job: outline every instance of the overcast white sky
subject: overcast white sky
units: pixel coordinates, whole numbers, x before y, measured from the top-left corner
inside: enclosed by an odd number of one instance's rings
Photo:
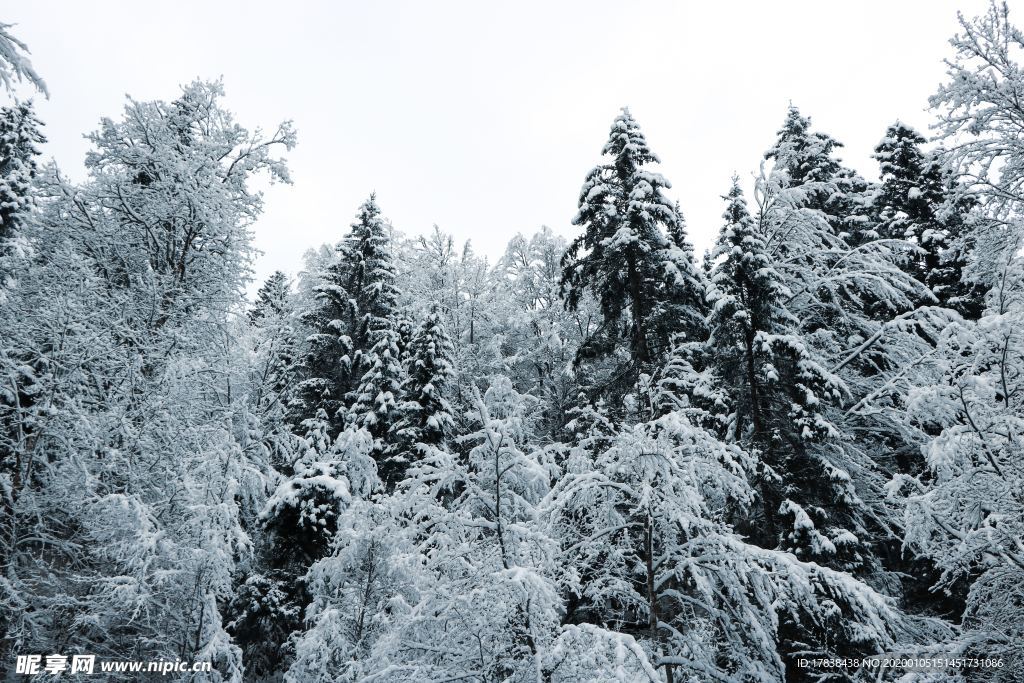
[[[289,156],[295,184],[269,189],[265,215],[255,227],[260,278],[277,268],[295,273],[306,248],[341,238],[364,196],[375,189],[384,213],[405,233],[425,232],[435,223],[493,257],[516,232],[530,233],[545,224],[568,237],[583,176],[596,162],[618,107],[628,105],[643,128],[702,251],[715,238],[731,173],[752,176],[792,100],[820,128],[845,143],[844,160],[870,178],[877,177],[870,151],[896,117],[925,130],[931,122],[926,100],[941,80],[958,9],[970,16],[985,10],[983,0],[803,2],[634,2],[612,1],[422,2],[108,1],[34,0],[7,5],[0,20],[19,24],[13,32],[29,44],[34,65],[50,86],[51,99],[38,105],[50,141],[46,149],[72,177],[83,178],[84,132],[94,129],[101,116],[119,116],[127,92],[139,99],[174,99],[180,84],[198,78],[224,78],[228,105],[244,126],[270,128],[287,117],[296,121],[300,146]]]

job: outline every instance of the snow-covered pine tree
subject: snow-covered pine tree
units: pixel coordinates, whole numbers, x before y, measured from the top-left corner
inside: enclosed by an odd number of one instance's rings
[[[981,311],[983,293],[976,284],[964,281],[963,274],[965,245],[961,233],[968,227],[969,215],[975,202],[972,196],[956,191],[952,179],[939,158],[922,150],[925,138],[910,126],[898,121],[887,128],[885,137],[875,148],[874,158],[879,162],[881,182],[874,195],[875,229],[881,238],[906,241],[924,253],[908,253],[906,264],[917,279],[927,285],[938,302],[953,307],[966,317],[977,318]]]
[[[849,390],[842,401],[832,401],[829,419],[843,434],[857,434],[857,439],[830,440],[814,449],[835,469],[829,476],[834,485],[847,491],[840,499],[854,501],[853,508],[865,506],[858,525],[848,518],[840,525],[851,530],[861,543],[888,544],[888,557],[900,557],[895,542],[899,522],[892,509],[883,503],[882,485],[894,469],[915,466],[916,445],[906,440],[907,430],[873,403],[899,404],[929,362],[935,337],[953,314],[941,306],[922,306],[922,302],[935,303],[932,293],[902,263],[907,243],[879,238],[871,221],[864,222],[872,192],[846,192],[839,162],[831,156],[830,138],[809,131],[809,122],[791,110],[791,129],[805,132],[788,136],[789,143],[778,148],[771,168],[763,168],[755,186],[756,222],[769,260],[788,293],[781,301],[796,323],[788,332],[798,335],[805,350],[821,366],[838,376]],[[875,566],[874,580],[892,585],[896,579]],[[806,155],[806,168],[794,163]],[[858,553],[870,565],[871,556]],[[793,177],[805,179],[794,184]]]
[[[353,373],[360,372],[358,382],[346,397],[349,408],[345,419],[348,426],[365,429],[374,439],[373,456],[381,467],[380,477],[391,486],[396,480],[383,461],[388,449],[387,441],[390,429],[396,418],[397,407],[402,399],[401,387],[404,377],[402,341],[398,327],[404,319],[397,311],[399,292],[396,286],[389,224],[381,215],[375,196],[371,195],[361,208],[352,232],[343,244],[341,252],[350,267],[347,291],[351,293],[355,315],[351,330]]]
[[[0,257],[4,254],[6,247],[4,243],[16,236],[20,222],[26,220],[32,204],[32,182],[37,172],[37,158],[40,152],[37,146],[45,142],[41,129],[42,123],[36,118],[31,102],[25,102],[0,108]],[[5,271],[0,263],[0,276]]]
[[[298,341],[296,331],[296,318],[288,278],[282,271],[275,271],[258,290],[256,302],[247,314],[253,335],[255,360],[250,386],[250,400],[253,414],[259,422],[258,437],[266,450],[268,463],[279,472],[290,473],[294,448],[294,438],[287,420],[288,407],[293,393],[296,374],[295,365],[298,361]]]
[[[829,403],[837,403],[847,391],[843,381],[822,367],[798,332],[799,322],[784,305],[790,295],[767,252],[763,236],[748,211],[736,177],[727,197],[726,222],[716,244],[709,300],[711,307],[708,347],[715,374],[729,390],[731,402],[725,437],[751,448],[759,459],[757,476],[763,514],[750,530],[762,545],[791,549],[800,557],[847,569],[856,568],[863,550],[861,541],[848,527],[859,531],[855,490],[847,473],[830,462],[822,442],[839,437],[839,432],[825,413]]]
[[[46,141],[40,131],[41,124],[35,116],[31,103],[20,103],[13,106],[0,108],[0,305],[8,297],[4,290],[13,285],[12,278],[18,273],[25,275],[28,262],[15,263],[14,240],[21,231],[22,224],[30,219],[34,200],[33,181],[37,172],[38,145]],[[33,438],[35,414],[39,409],[34,396],[42,389],[37,384],[39,377],[49,371],[41,359],[11,343],[13,339],[0,347],[0,370],[4,377],[4,390],[0,392],[0,477],[10,478],[11,484],[20,483],[18,453],[26,439]],[[11,316],[5,321],[12,326],[17,320]]]
[[[295,396],[289,407],[289,418],[298,433],[308,432],[319,415],[328,422],[331,433],[337,435],[343,427],[346,399],[352,379],[352,339],[348,333],[355,317],[353,302],[347,289],[349,263],[336,253],[331,262],[318,277],[313,289],[314,300],[311,308],[302,314],[302,320],[309,332],[305,341]]]
[[[394,486],[401,478],[401,462],[387,456],[393,446],[391,430],[398,418],[398,409],[403,400],[403,385],[406,375],[401,363],[400,338],[397,331],[389,326],[371,331],[376,338],[372,347],[360,356],[361,363],[368,366],[356,390],[352,393],[353,401],[346,420],[349,427],[363,429],[373,437],[372,455],[379,465],[381,478],[387,486]]]
[[[701,338],[704,289],[700,273],[692,258],[692,251],[673,241],[683,239],[684,231],[675,205],[662,192],[671,186],[665,178],[647,168],[658,161],[628,109],[623,109],[613,124],[602,154],[611,158],[589,172],[579,195],[579,210],[573,222],[584,230],[570,245],[564,257],[562,283],[567,309],[575,311],[586,293],[598,300],[603,320],[599,330],[589,336],[580,349],[579,360],[613,357],[620,343],[629,349],[629,358],[617,362],[610,379],[604,381],[621,395],[631,389],[642,372],[649,372],[669,350],[672,336],[680,332],[691,338]]]
[[[396,410],[397,420],[391,427],[393,446],[389,461],[394,461],[400,475],[409,462],[417,458],[422,446],[442,446],[445,440],[451,436],[454,425],[448,393],[455,374],[452,363],[454,351],[441,314],[435,307],[413,334],[409,343],[406,364],[406,376],[401,389],[403,400]]]
[[[291,404],[291,418],[305,442],[305,453],[292,468],[286,469],[273,504],[264,513],[264,525],[270,537],[265,551],[266,585],[301,606],[308,600],[301,586],[302,578],[312,564],[329,553],[338,517],[348,500],[347,468],[354,459],[380,461],[380,473],[375,464],[367,491],[376,487],[380,477],[393,480],[384,462],[388,429],[394,421],[404,371],[400,363],[399,333],[394,327],[397,297],[390,251],[390,232],[373,195],[361,205],[351,231],[336,249],[335,257],[314,286],[315,304],[303,317],[310,330],[302,371],[304,378],[296,388],[297,398]],[[290,612],[281,611],[278,621],[269,620],[265,630],[249,628],[252,646],[259,646],[261,632],[283,634],[295,629]]]
[[[400,362],[405,365],[409,355],[411,342],[415,332],[415,326],[408,316],[400,313],[395,319],[394,326],[397,336],[397,340]]]
[[[869,338],[876,330],[878,323],[911,309],[924,298],[932,297],[926,288],[900,266],[905,244],[879,239],[871,219],[873,190],[833,155],[839,143],[826,134],[810,130],[810,120],[791,106],[776,143],[765,155],[772,165],[762,168],[756,186],[757,217],[768,250],[792,296],[790,306],[801,322],[802,332],[832,336],[828,343],[839,350],[855,338]]]
[[[811,130],[811,120],[790,103],[783,126],[777,133],[776,143],[765,153],[765,159],[774,161],[773,170],[784,188],[801,188],[800,207],[823,213],[834,233],[854,245],[871,238],[871,228],[868,224],[868,183],[854,171],[843,166],[834,153],[843,145],[825,132]]]
[[[260,320],[271,318],[285,314],[290,308],[288,304],[289,292],[288,276],[283,272],[279,270],[273,272],[261,286],[257,293],[256,300],[249,312],[249,319],[254,324],[258,324]]]
[[[394,283],[395,273],[391,258],[389,228],[380,211],[375,195],[371,195],[360,207],[350,231],[338,245],[335,257],[314,286],[315,300],[313,307],[303,315],[310,332],[302,369],[303,378],[297,388],[297,398],[292,405],[292,422],[298,426],[313,418],[322,410],[327,417],[331,438],[336,437],[345,426],[360,384],[371,365],[367,355],[379,339],[383,330],[391,328],[398,295]]]
[[[383,329],[395,329],[398,318],[397,303],[400,294],[395,285],[395,268],[393,263],[390,226],[382,215],[374,192],[361,206],[351,232],[343,242],[339,250],[340,257],[349,264],[348,278],[345,288],[354,303],[355,318],[350,334],[353,350],[352,361],[357,382],[372,363],[363,356],[379,341],[378,336]]]
[[[305,612],[312,598],[306,585],[306,576],[311,566],[331,553],[340,522],[352,505],[358,505],[380,487],[374,455],[375,441],[366,430],[348,428],[333,440],[328,436],[329,422],[323,414],[308,422],[315,426],[303,441],[304,451],[292,468],[293,475],[283,479],[268,501],[261,515],[264,532],[256,569],[240,585],[230,607],[232,616],[231,631],[252,663],[254,672],[271,679],[288,668],[295,653],[293,638],[301,632]]]

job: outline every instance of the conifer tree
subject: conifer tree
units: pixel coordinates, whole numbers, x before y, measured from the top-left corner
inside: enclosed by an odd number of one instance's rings
[[[339,254],[320,276],[318,284],[314,287],[315,301],[313,308],[303,314],[304,322],[311,332],[305,341],[306,350],[301,365],[301,380],[297,385],[295,399],[290,406],[290,419],[299,433],[305,433],[313,429],[313,422],[319,418],[329,422],[331,433],[336,436],[342,430],[345,402],[352,379],[352,340],[349,334],[355,316],[354,303],[347,290],[349,265]]]
[[[733,396],[726,437],[754,448],[760,456],[758,475],[764,515],[757,523],[763,532],[760,541],[772,547],[780,540],[783,546],[795,546],[804,558],[826,559],[835,553],[835,543],[822,535],[800,510],[813,504],[817,523],[823,525],[828,517],[820,506],[832,495],[847,495],[839,471],[831,466],[813,445],[839,435],[825,412],[828,402],[838,400],[846,388],[840,380],[820,366],[797,333],[798,321],[783,305],[789,294],[766,251],[764,241],[747,209],[736,178],[726,200],[725,225],[716,244],[714,256],[717,262],[711,279],[708,347],[718,376]],[[780,526],[784,518],[794,522],[794,531],[785,533]],[[838,538],[842,530],[828,522]]]
[[[28,652],[93,652],[104,658],[210,661],[215,670],[200,680],[308,683],[387,681],[622,682],[897,680],[1018,681],[1024,658],[1024,191],[1024,34],[1008,23],[1006,6],[994,2],[986,16],[962,23],[946,83],[933,100],[948,149],[924,150],[925,137],[897,122],[875,150],[882,181],[871,186],[836,157],[841,146],[792,106],[756,184],[750,211],[734,179],[715,248],[697,265],[682,215],[635,120],[624,110],[579,197],[579,237],[569,246],[549,230],[514,239],[496,268],[440,232],[417,241],[396,236],[371,195],[338,245],[312,252],[296,293],[283,273],[270,275],[251,304],[242,298],[253,256],[251,228],[263,205],[251,182],[259,171],[287,182],[287,166],[273,150],[296,142],[287,122],[270,137],[244,129],[219,105],[220,83],[192,83],[173,102],[129,102],[122,120],[103,119],[86,160],[88,178],[72,185],[52,167],[36,175],[39,124],[28,104],[0,108],[0,662]],[[832,666],[870,656],[984,658],[1003,665],[928,673]],[[0,23],[0,86],[38,81],[5,24]]]
[[[887,129],[885,137],[876,147],[874,157],[879,162],[881,183],[874,199],[874,207],[877,214],[877,231],[881,237],[909,241],[925,253],[907,256],[908,265],[915,277],[927,286],[938,301],[957,310],[967,317],[977,319],[983,307],[983,293],[978,285],[964,281],[965,252],[968,246],[961,238],[975,202],[972,196],[958,192],[950,173],[944,169],[938,156],[924,152],[920,147],[927,141],[916,130],[898,121]]]
[[[852,243],[858,243],[868,238],[869,228],[866,224],[868,183],[855,172],[843,166],[834,153],[844,145],[825,133],[811,130],[811,120],[791,104],[782,127],[777,133],[776,143],[765,154],[765,158],[774,161],[776,174],[785,188],[802,188],[803,195],[798,202],[800,207],[822,212],[834,233]]]
[[[279,270],[271,274],[257,292],[257,298],[249,312],[250,321],[255,324],[262,320],[275,316],[280,316],[288,310],[287,302],[289,288],[287,275]]]
[[[409,355],[411,341],[415,332],[415,328],[411,320],[406,315],[399,315],[396,319],[394,327],[398,336],[398,340],[399,356],[402,364],[405,365]]]
[[[4,290],[8,285],[8,278],[17,265],[9,260],[10,242],[21,230],[31,211],[33,196],[33,183],[37,170],[38,145],[46,141],[40,131],[41,124],[35,116],[30,103],[20,103],[13,106],[0,108],[0,303],[4,298]],[[36,395],[41,391],[40,378],[50,371],[45,364],[18,349],[9,340],[0,347],[0,372],[6,371],[5,391],[0,391],[0,479],[15,468],[17,443],[33,436],[35,430]],[[0,518],[7,507],[0,504]],[[12,478],[16,483],[20,477],[16,472]]]
[[[381,215],[375,196],[371,195],[361,206],[349,233],[337,248],[337,257],[322,275],[320,283],[315,287],[316,305],[304,317],[313,334],[307,339],[308,350],[303,363],[304,378],[298,387],[298,398],[293,407],[293,423],[299,426],[312,419],[322,410],[328,422],[330,436],[335,437],[341,432],[360,393],[360,384],[380,355],[370,351],[392,327],[398,295],[394,282],[395,272],[391,257],[388,225]],[[389,349],[380,348],[381,353],[392,353]],[[397,362],[397,349],[391,357]]]
[[[4,252],[3,242],[12,238],[18,233],[19,223],[25,220],[32,203],[32,181],[37,172],[36,158],[40,153],[37,146],[46,141],[40,130],[42,124],[35,116],[31,101],[0,108],[0,256]]]
[[[571,243],[564,257],[562,284],[568,310],[576,310],[586,292],[598,300],[604,320],[601,328],[585,341],[578,359],[609,357],[620,343],[628,346],[631,358],[624,367],[616,371],[620,384],[627,389],[668,351],[672,335],[681,332],[695,338],[701,336],[703,297],[702,277],[692,258],[692,250],[685,249],[683,222],[674,204],[662,192],[671,186],[665,178],[647,168],[658,161],[628,109],[623,109],[613,124],[609,138],[601,153],[610,159],[590,171],[580,192],[579,210],[573,222],[585,231]]]
[[[397,304],[399,293],[395,285],[396,274],[391,251],[390,226],[381,213],[374,193],[361,207],[351,232],[339,249],[342,259],[349,264],[348,276],[345,288],[354,303],[354,317],[350,334],[353,351],[352,359],[353,369],[357,382],[372,363],[364,356],[379,340],[380,331],[387,329],[397,329]]]
[[[391,445],[390,430],[397,418],[398,408],[402,399],[402,389],[405,373],[400,361],[399,336],[395,330],[388,327],[375,332],[377,339],[373,346],[361,356],[363,363],[369,365],[353,395],[353,402],[347,417],[347,426],[366,430],[373,438],[372,457],[379,462],[381,479],[391,486],[399,480],[399,472],[393,471],[395,463],[384,462]]]
[[[454,376],[453,360],[454,350],[439,310],[435,307],[416,331],[410,341],[406,368],[406,376],[402,388],[404,400],[397,408],[398,420],[391,429],[395,446],[395,459],[400,463],[406,463],[417,456],[420,446],[440,446],[452,432],[453,426],[452,408],[446,395]]]
[[[783,126],[777,131],[777,140],[774,146],[765,154],[765,158],[774,160],[786,170],[791,185],[799,185],[809,183],[825,183],[834,179],[841,169],[841,164],[833,156],[834,151],[843,145],[827,134],[817,131],[811,131],[811,119],[802,115],[797,107],[790,103]]]
[[[387,223],[382,218],[374,194],[361,205],[350,232],[336,250],[336,258],[320,276],[314,307],[304,315],[311,332],[303,365],[305,378],[298,384],[290,418],[304,438],[305,452],[286,476],[264,514],[264,527],[267,531],[267,575],[243,591],[245,599],[237,608],[251,617],[239,622],[255,647],[264,638],[278,637],[282,632],[295,630],[293,609],[305,605],[307,599],[300,580],[311,564],[328,553],[342,506],[349,501],[353,478],[347,469],[358,451],[360,461],[383,460],[387,431],[399,400],[402,377],[398,332],[393,326],[397,299]],[[266,602],[276,595],[282,596],[282,609],[270,618],[247,606],[254,600]],[[378,481],[376,465],[372,477],[361,477]]]
[[[282,271],[275,271],[260,288],[255,302],[248,315],[254,338],[255,364],[253,369],[251,403],[254,415],[260,422],[258,436],[266,446],[270,463],[280,471],[289,472],[292,447],[291,429],[287,421],[287,411],[294,391],[295,367],[298,355],[294,313],[287,276]]]

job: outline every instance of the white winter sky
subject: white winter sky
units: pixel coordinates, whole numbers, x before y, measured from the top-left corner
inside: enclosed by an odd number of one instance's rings
[[[969,17],[985,11],[984,0],[859,0],[852,2],[659,2],[615,0],[473,2],[183,1],[173,2],[35,0],[6,5],[0,20],[18,24],[12,32],[30,45],[33,64],[48,83],[52,99],[38,103],[49,141],[45,149],[72,178],[84,178],[85,132],[95,129],[101,116],[119,116],[127,92],[137,99],[174,99],[181,85],[196,78],[224,78],[228,105],[243,126],[271,129],[282,119],[294,119],[300,144],[289,156],[295,185],[273,186],[266,192],[266,211],[255,227],[260,280],[276,268],[295,274],[305,249],[341,238],[361,201],[374,189],[385,214],[406,234],[426,233],[435,223],[494,259],[512,236],[547,226],[568,237],[577,234],[571,223],[584,174],[596,164],[617,109],[627,104],[645,132],[682,207],[698,251],[710,246],[721,223],[722,196],[734,171],[749,182],[792,100],[821,129],[846,144],[841,157],[868,178],[878,177],[871,153],[889,123],[899,118],[925,131],[932,122],[926,100],[943,78],[958,9]]]

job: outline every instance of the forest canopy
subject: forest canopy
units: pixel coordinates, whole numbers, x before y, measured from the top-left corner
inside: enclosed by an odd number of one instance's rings
[[[224,107],[221,81],[194,81],[168,101],[127,100],[123,111],[88,133],[87,178],[75,183],[39,156],[46,129],[18,87],[47,91],[8,24],[0,24],[0,81],[10,97],[0,109],[0,663],[27,653],[88,653],[104,659],[209,661],[213,671],[184,673],[176,680],[241,682],[486,681],[561,683],[592,681],[1021,681],[1024,664],[1024,38],[1003,4],[977,18],[961,17],[944,82],[929,101],[935,127],[921,132],[899,121],[878,132],[876,182],[843,165],[840,142],[791,105],[764,153],[752,152],[753,183],[722,177],[721,221],[713,249],[698,256],[657,155],[627,107],[616,114],[582,181],[571,241],[546,228],[513,237],[494,263],[438,228],[425,235],[405,235],[387,219],[387,197],[368,196],[331,244],[311,247],[300,273],[276,272],[246,297],[256,257],[252,233],[264,207],[256,179],[290,184],[287,155],[299,141],[291,121],[267,131],[247,127]],[[931,667],[836,665],[870,658],[962,662]]]

